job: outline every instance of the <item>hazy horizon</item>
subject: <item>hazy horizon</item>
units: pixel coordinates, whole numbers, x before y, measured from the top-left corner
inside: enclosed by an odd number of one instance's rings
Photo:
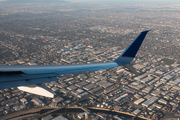
[[[161,4],[167,3],[171,4],[178,3],[180,4],[180,1],[178,0],[170,0],[172,1],[166,0],[153,0],[149,1],[145,0],[147,1],[143,0],[120,0],[122,1],[116,0],[84,0],[86,1],[82,0],[69,0],[67,1],[74,2],[85,2],[83,3],[90,2],[102,3],[100,2],[104,3],[108,3],[106,2],[111,3],[130,3],[128,4],[135,3],[163,3]]]
[[[147,1],[143,0],[120,0],[122,1],[116,0],[63,0],[65,1],[69,1],[73,3],[122,3],[129,4],[144,3],[155,3],[170,4],[180,4],[180,1],[178,0],[170,0],[172,1],[166,0],[153,0],[149,1],[145,0]],[[0,0],[1,1],[8,1],[6,0]],[[11,1],[15,2],[14,1],[14,0]],[[12,0],[10,0],[8,0],[10,1]]]

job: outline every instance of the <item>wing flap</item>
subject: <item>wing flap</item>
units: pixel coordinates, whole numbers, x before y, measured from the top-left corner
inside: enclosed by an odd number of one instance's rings
[[[26,86],[34,84],[44,83],[58,80],[58,78],[56,77],[50,77],[48,78],[40,78],[36,79],[22,80],[17,80],[2,82],[0,82],[0,88],[3,89],[14,87],[21,86]]]
[[[23,74],[19,74],[5,75],[1,75],[0,78],[0,83],[5,82],[17,81],[15,80],[19,81],[23,81],[23,80],[27,81],[32,79],[45,78],[50,77],[48,78],[53,77],[62,77],[57,74],[53,73],[50,74],[37,74],[31,75]]]

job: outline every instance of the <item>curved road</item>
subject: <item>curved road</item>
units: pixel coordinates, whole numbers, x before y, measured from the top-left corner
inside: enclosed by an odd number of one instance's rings
[[[49,114],[58,113],[56,112],[61,113],[65,113],[66,110],[66,113],[77,111],[76,112],[80,111],[83,112],[85,111],[86,112],[103,112],[111,114],[117,114],[123,116],[125,116],[129,118],[132,118],[140,120],[150,120],[150,119],[139,117],[141,116],[136,116],[133,114],[132,114],[125,112],[112,110],[103,108],[91,107],[84,108],[82,107],[44,107],[42,108],[30,109],[16,112],[9,114],[5,116],[0,117],[0,119],[5,120],[10,120],[21,119],[29,117],[41,118]]]

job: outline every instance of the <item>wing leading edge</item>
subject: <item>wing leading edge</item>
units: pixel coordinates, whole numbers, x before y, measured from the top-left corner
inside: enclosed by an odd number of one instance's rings
[[[28,66],[0,66],[0,89],[10,88],[12,87],[25,86],[33,84],[36,84],[48,82],[58,80],[57,77],[61,77],[60,75],[70,74],[83,72],[100,70],[101,69],[111,68],[128,64],[132,62],[142,43],[148,31],[144,31],[140,33],[140,34],[129,46],[117,59],[111,62],[101,63],[88,64],[84,64],[78,65],[80,64],[74,65],[48,65]]]

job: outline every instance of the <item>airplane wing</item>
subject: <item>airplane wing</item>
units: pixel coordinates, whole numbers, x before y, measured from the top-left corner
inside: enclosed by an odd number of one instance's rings
[[[140,34],[129,46],[116,60],[109,62],[104,63],[84,64],[78,65],[80,64],[74,65],[47,65],[27,66],[0,66],[0,89],[4,89],[14,87],[23,86],[27,86],[29,85],[43,83],[58,80],[57,76],[58,77],[61,77],[61,75],[77,73],[90,71],[94,71],[102,69],[111,68],[128,64],[132,62],[142,43],[148,31],[144,31],[140,33]]]

